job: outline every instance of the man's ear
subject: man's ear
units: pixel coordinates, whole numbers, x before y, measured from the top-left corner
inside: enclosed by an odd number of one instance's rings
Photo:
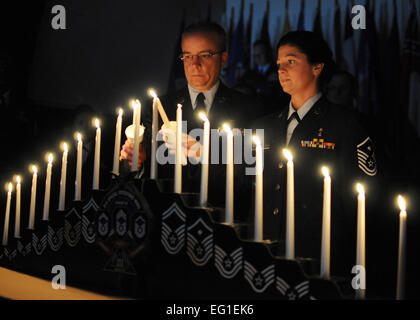
[[[324,65],[324,63],[320,63],[313,65],[312,68],[314,75],[318,75],[322,72]]]
[[[227,63],[228,61],[228,53],[229,52],[225,51],[221,53],[222,65],[223,68]]]

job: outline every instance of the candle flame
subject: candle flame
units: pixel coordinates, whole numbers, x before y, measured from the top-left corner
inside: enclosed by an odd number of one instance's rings
[[[50,153],[48,155],[48,160],[49,164],[51,164],[53,160],[53,155],[54,154]]]
[[[119,117],[120,116],[124,115],[123,114],[123,109],[120,107],[118,110]]]
[[[155,89],[149,89],[148,91],[149,95],[156,99],[157,97],[157,95],[155,91],[153,90]]]
[[[177,104],[178,109],[179,108],[182,108],[182,105],[181,104]]]
[[[324,177],[328,177],[329,175],[329,171],[327,167],[323,166],[322,168],[322,172],[324,176]]]
[[[19,184],[21,183],[21,178],[18,174],[16,177],[16,181],[18,185]]]
[[[231,130],[230,126],[226,123],[223,124],[223,129],[228,132],[232,131]]]
[[[134,109],[138,108],[137,107],[137,105],[134,99],[132,99],[131,102],[131,107]]]
[[[66,152],[67,154],[68,150],[68,146],[66,142],[63,142],[63,148],[64,152]]]
[[[400,208],[401,211],[406,211],[406,202],[404,198],[400,195],[398,195],[398,204]]]
[[[292,161],[293,159],[293,157],[291,153],[288,149],[283,149],[283,153],[286,158],[288,161]]]
[[[258,136],[254,135],[253,138],[254,143],[257,145],[261,145],[261,142]]]
[[[365,191],[363,185],[359,183],[357,183],[356,187],[357,191],[360,195],[364,195]]]
[[[96,128],[99,128],[100,124],[99,119],[97,118],[95,118],[95,124]]]
[[[200,118],[204,121],[208,121],[208,119],[205,114],[204,112],[200,112],[199,115]]]
[[[8,191],[11,192],[12,192],[13,186],[11,182],[9,182],[8,187]]]
[[[82,138],[81,134],[77,132],[76,135],[76,139],[77,137],[78,142],[81,142]]]
[[[32,170],[35,175],[37,172],[37,167],[34,165],[32,165]]]

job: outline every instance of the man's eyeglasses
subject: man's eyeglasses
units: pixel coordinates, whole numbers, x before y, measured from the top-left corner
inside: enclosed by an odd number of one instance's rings
[[[187,54],[184,53],[180,54],[179,59],[187,63],[188,63],[192,62],[194,57],[196,56],[200,61],[209,61],[214,55],[224,52],[222,51],[214,52],[210,51],[208,52],[203,52],[195,55]]]

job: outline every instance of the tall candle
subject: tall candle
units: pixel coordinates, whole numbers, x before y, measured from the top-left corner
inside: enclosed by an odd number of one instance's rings
[[[10,211],[11,199],[12,187],[12,183],[9,183],[8,188],[7,198],[6,207],[4,224],[3,235],[2,244],[3,246],[7,246],[8,242],[8,231],[9,225]]]
[[[153,90],[149,90],[149,93],[154,97],[153,101],[152,112],[152,127],[151,148],[151,167],[150,178],[153,179],[157,179],[157,168],[158,168],[156,155],[157,149],[157,141],[156,139],[158,131],[158,102],[159,100]]]
[[[175,175],[174,192],[177,193],[181,193],[182,191],[182,105],[178,103],[177,107],[176,116],[176,156],[175,171]]]
[[[287,194],[286,205],[286,259],[294,259],[295,257],[294,234],[295,230],[294,219],[294,168],[293,159],[292,155],[289,150],[285,149],[284,148],[283,152],[288,161],[287,162],[287,185],[286,190]]]
[[[154,103],[156,100],[156,106],[161,117],[164,123],[165,124],[169,124],[169,120],[163,107],[160,100],[157,95],[155,91],[153,89],[149,89],[149,93],[154,99]]]
[[[324,176],[324,182],[323,203],[322,234],[321,257],[321,277],[326,278],[330,278],[330,245],[331,223],[331,178],[328,170],[326,167],[322,167],[322,171]]]
[[[133,114],[134,137],[133,154],[133,155],[131,171],[137,171],[137,166],[139,154],[139,134],[140,132],[141,106],[140,102],[137,98],[136,100],[132,100]]]
[[[82,159],[83,145],[82,138],[80,133],[77,133],[77,138],[78,142],[77,147],[77,152],[76,171],[75,192],[75,198],[76,202],[81,200],[82,174]]]
[[[122,121],[123,110],[121,107],[118,112],[118,116],[117,118],[115,135],[114,150],[113,168],[113,172],[115,175],[119,175],[119,158],[121,142]]]
[[[92,187],[93,190],[99,190],[99,186],[100,168],[100,157],[101,137],[101,131],[100,124],[98,119],[95,119],[96,132],[95,141],[94,163],[94,167]]]
[[[254,228],[254,241],[263,241],[263,170],[262,147],[260,139],[256,136],[253,136],[253,139],[256,146],[256,163],[255,170],[256,168],[255,177],[256,186],[255,189],[255,207]]]
[[[15,227],[14,236],[15,238],[19,238],[20,236],[20,227],[21,207],[21,180],[20,176],[17,176],[16,179],[16,199],[15,218]]]
[[[224,129],[227,133],[226,142],[226,153],[227,157],[226,166],[226,183],[225,206],[225,222],[231,224],[233,223],[234,205],[234,171],[233,142],[233,133],[230,127],[226,124],[224,124]]]
[[[365,208],[365,193],[364,189],[362,185],[358,183],[357,186],[358,195],[357,218],[357,244],[356,261],[356,265],[359,265],[365,267]],[[356,292],[356,299],[364,299],[365,295],[365,289],[358,289]]]
[[[37,179],[37,168],[34,164],[32,167],[33,174],[31,190],[30,210],[29,217],[28,228],[32,230],[34,229],[35,208],[36,203],[36,199]]]
[[[44,198],[43,219],[44,220],[48,220],[49,216],[50,199],[51,187],[51,181],[52,167],[53,155],[50,153],[48,156],[48,162],[46,174],[46,178],[45,189]]]
[[[200,112],[199,116],[203,120],[204,124],[203,137],[201,153],[201,175],[200,198],[200,206],[204,208],[207,204],[208,198],[208,186],[209,164],[209,152],[210,130],[210,125],[209,121],[204,112]]]
[[[405,291],[405,272],[406,256],[405,252],[406,242],[406,222],[407,218],[406,205],[404,198],[400,195],[398,197],[398,201],[400,209],[400,216],[399,240],[398,263],[397,279],[396,300],[400,300],[404,299]]]
[[[59,200],[59,205],[58,210],[63,211],[65,208],[65,202],[66,184],[67,164],[68,152],[68,148],[67,143],[64,142],[63,145],[62,167],[61,170],[60,187]]]

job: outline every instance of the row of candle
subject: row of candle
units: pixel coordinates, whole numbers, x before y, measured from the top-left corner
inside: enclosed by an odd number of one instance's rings
[[[326,168],[323,167],[324,179],[323,220],[322,229],[321,264],[321,276],[328,278],[330,265],[330,230],[331,208],[331,179]],[[293,158],[289,151],[285,149],[284,153],[288,161],[287,165],[286,236],[286,258],[294,260],[294,195]],[[256,178],[255,201],[254,241],[263,241],[263,230],[262,226],[263,206],[262,177],[263,173],[261,140],[254,136],[254,142],[256,146]],[[226,198],[225,223],[233,224],[233,136],[232,131],[226,123],[223,127],[227,133]],[[204,136],[201,157],[202,168],[200,194],[200,205],[204,207],[207,203],[208,191],[208,170],[210,125],[209,120],[205,114],[201,112],[200,116],[204,123]],[[169,122],[160,100],[154,91],[150,89],[149,93],[153,98],[152,126],[151,171],[150,178],[157,179],[157,161],[156,157],[158,121],[158,111],[165,124]],[[365,199],[363,187],[358,183],[358,197],[357,264],[365,266],[365,207],[364,203]],[[182,106],[178,105],[176,115],[176,155],[174,193],[182,193]],[[406,215],[403,200],[399,200],[401,210],[400,219],[400,244],[399,248],[398,285],[397,295],[401,296],[403,290],[401,289],[404,270]],[[137,170],[140,125],[141,105],[138,100],[133,100],[134,151],[131,171]],[[83,144],[81,135],[77,133],[77,158],[75,186],[75,200],[81,200],[82,162],[82,154]],[[101,131],[98,118],[95,122],[96,127],[94,169],[92,189],[95,190],[99,189],[99,174]],[[119,158],[123,110],[119,109],[116,126],[114,150],[113,169],[114,174],[119,175]],[[64,142],[60,185],[59,210],[64,210],[68,147]],[[49,154],[48,159],[46,183],[44,201],[43,220],[48,220],[51,183],[52,154]],[[36,167],[32,166],[33,173],[30,208],[29,229],[34,229],[35,200],[36,192],[37,171]],[[20,213],[20,179],[18,176],[16,191],[16,212],[15,237],[19,237]],[[7,245],[8,224],[10,212],[10,201],[12,189],[12,185],[10,182],[7,200],[4,232],[3,233],[3,245]]]

